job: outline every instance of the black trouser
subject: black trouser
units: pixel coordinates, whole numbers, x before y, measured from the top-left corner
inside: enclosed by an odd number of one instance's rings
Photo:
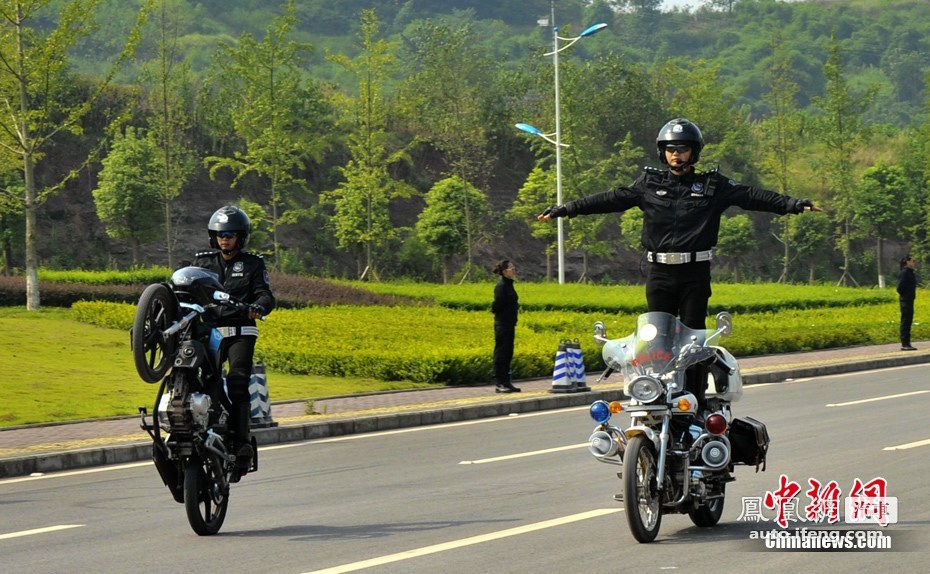
[[[495,322],[494,326],[495,338],[495,344],[493,356],[494,375],[494,379],[497,384],[509,384],[511,381],[511,364],[514,352],[515,325],[508,325]]]
[[[646,282],[646,293],[648,310],[665,312],[677,316],[688,327],[694,329],[705,329],[709,298],[712,292],[711,287],[710,261],[675,265],[670,265],[655,263],[650,264]],[[705,393],[707,385],[707,365],[695,365],[686,371],[686,389],[694,394],[700,406],[705,407]]]
[[[682,323],[693,329],[705,329],[708,301],[712,293],[711,288],[710,261],[676,265],[669,265],[654,263],[650,264],[646,282],[646,294],[648,310],[665,312],[679,317]]]
[[[901,313],[900,332],[901,346],[911,346],[911,329],[914,313],[914,299],[909,299],[899,298],[900,309]]]
[[[237,336],[224,339],[223,344],[223,355],[229,364],[226,379],[227,392],[232,405],[231,417],[232,421],[231,427],[238,441],[245,442],[249,440],[250,407],[251,399],[249,389],[255,346],[257,338],[253,336]]]

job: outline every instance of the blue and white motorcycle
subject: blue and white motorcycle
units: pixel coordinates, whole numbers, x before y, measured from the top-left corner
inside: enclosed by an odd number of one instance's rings
[[[614,497],[624,503],[630,530],[637,541],[647,543],[656,539],[664,513],[686,513],[698,527],[711,527],[719,523],[723,510],[727,484],[734,480],[734,465],[743,464],[764,468],[769,438],[764,424],[751,418],[737,419],[732,418],[731,405],[742,395],[742,380],[736,359],[716,342],[732,331],[732,317],[726,312],[716,316],[716,329],[692,330],[671,314],[651,312],[638,316],[636,331],[622,339],[608,339],[603,322],[595,324],[595,340],[604,347],[602,353],[606,366],[605,377],[616,371],[622,372],[630,424],[624,429],[611,422],[612,417],[625,409],[620,402],[597,401],[590,406],[590,414],[598,425],[590,438],[589,450],[599,461],[621,466],[622,493]],[[707,383],[705,399],[699,406],[698,394],[686,382],[689,376],[698,379],[691,385]]]

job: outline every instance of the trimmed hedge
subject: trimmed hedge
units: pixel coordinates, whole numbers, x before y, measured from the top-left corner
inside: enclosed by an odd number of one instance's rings
[[[489,381],[492,372],[493,318],[489,312],[461,311],[439,307],[331,306],[277,311],[261,326],[257,354],[271,369],[290,373],[460,384]],[[745,356],[893,342],[897,337],[898,304],[886,304],[811,310],[788,310],[775,313],[734,313],[734,333],[722,342],[734,355]],[[516,334],[516,351],[512,367],[516,378],[551,376],[555,353],[562,338],[577,339],[581,344],[588,371],[603,368],[599,348],[590,336],[595,320],[605,321],[610,337],[626,336],[635,326],[635,314],[614,315],[568,311],[522,311]],[[71,307],[76,319],[106,327],[129,330],[135,310],[133,305],[104,302],[80,302]],[[914,339],[930,337],[930,325],[914,324]]]

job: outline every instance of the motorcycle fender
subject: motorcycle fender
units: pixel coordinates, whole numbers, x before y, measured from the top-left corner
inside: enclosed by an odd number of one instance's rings
[[[206,353],[203,344],[198,341],[185,341],[178,349],[175,355],[174,367],[179,368],[195,368],[199,367],[203,364]]]
[[[648,439],[654,443],[656,443],[658,439],[658,436],[652,428],[645,426],[635,426],[627,429],[624,432],[628,440],[634,436],[643,434],[647,436]]]

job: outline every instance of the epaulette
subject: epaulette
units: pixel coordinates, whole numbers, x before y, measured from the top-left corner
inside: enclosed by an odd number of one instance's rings
[[[648,174],[660,176],[666,173],[665,169],[656,168],[651,166],[644,166],[643,170]]]
[[[219,251],[203,251],[195,254],[195,258],[203,257],[207,257],[212,255],[216,255]]]

